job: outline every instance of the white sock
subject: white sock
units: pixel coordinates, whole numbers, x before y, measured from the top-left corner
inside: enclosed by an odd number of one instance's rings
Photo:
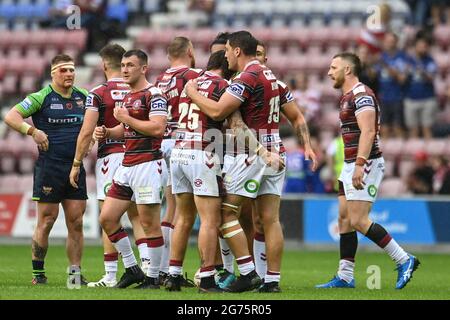
[[[164,242],[164,246],[162,250],[161,262],[160,267],[160,271],[166,273],[166,275],[169,271],[170,250],[171,237],[172,229],[171,225],[168,222],[167,225],[161,225],[161,229],[163,234]]]
[[[276,282],[280,282],[281,275],[280,272],[267,271],[267,272],[264,277],[264,283]]]
[[[157,238],[149,239],[148,246],[149,244],[148,250],[149,252],[150,264],[146,275],[152,278],[158,278],[159,276],[159,272],[161,261],[161,257],[164,244],[164,241],[162,236]]]
[[[265,275],[267,270],[266,251],[265,241],[262,241],[264,236],[259,234],[256,234],[254,239],[253,242],[253,252],[255,263],[255,267],[256,271],[260,277],[260,278],[264,278]]]
[[[391,239],[391,241],[383,248],[388,254],[391,258],[393,260],[398,264],[402,264],[406,262],[409,258],[408,254],[405,252],[403,248],[399,246],[397,242],[393,239]]]
[[[219,236],[219,241],[221,252],[222,260],[224,267],[228,272],[233,273],[234,273],[234,257],[229,246],[228,245],[226,240],[220,237]]]
[[[250,273],[251,271],[255,270],[255,267],[251,256],[244,256],[242,257],[237,259],[237,262],[240,275],[246,275]]]
[[[128,236],[126,236],[115,242],[113,242],[113,244],[117,251],[121,254],[125,269],[126,268],[127,268],[137,265],[137,262],[132,249],[130,241]]]
[[[116,274],[118,270],[118,253],[113,253],[111,254],[104,254],[104,264],[106,279],[109,281],[116,279]]]
[[[169,270],[169,274],[172,275],[182,275],[183,270],[182,265],[182,263],[184,262],[180,261],[171,260],[170,263]]]
[[[142,261],[148,261],[149,259],[149,254],[147,242],[142,242],[144,243],[140,243],[137,245],[139,252],[141,262]]]
[[[355,263],[348,260],[342,259],[339,262],[339,268],[337,273],[339,277],[340,278],[346,282],[349,283],[353,280],[354,276],[354,269]]]

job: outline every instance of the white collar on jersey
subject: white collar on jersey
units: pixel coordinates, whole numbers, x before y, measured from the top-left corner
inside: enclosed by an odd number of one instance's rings
[[[107,81],[118,82],[123,82],[123,78],[112,78]]]
[[[170,68],[169,68],[165,71],[170,73],[183,68],[189,68],[189,67],[185,65],[181,65],[179,66],[178,66]]]
[[[347,94],[352,91],[357,87],[361,85],[363,85],[363,83],[361,82],[356,83],[350,90],[349,90],[344,94]]]

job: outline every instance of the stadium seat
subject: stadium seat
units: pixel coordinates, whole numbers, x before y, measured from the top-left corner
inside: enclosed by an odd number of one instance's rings
[[[399,165],[399,174],[402,179],[406,179],[406,178],[411,172],[414,167],[415,166],[414,161],[406,160],[402,160]]]
[[[404,145],[405,143],[403,139],[396,139],[390,138],[392,139],[381,139],[380,144],[381,150],[383,154],[384,157],[388,159],[395,159],[401,155],[404,149]]]
[[[447,141],[447,139],[434,139],[427,141],[425,145],[425,150],[430,156],[434,156],[443,155],[446,153]]]
[[[412,159],[416,153],[420,151],[424,151],[426,143],[425,140],[412,138],[407,140],[404,146],[403,153],[404,156],[408,159],[408,158]]]
[[[0,193],[17,193],[20,179],[21,179],[19,175],[14,173],[9,173],[11,174],[0,175]]]
[[[382,181],[379,190],[379,196],[382,197],[394,197],[405,194],[407,190],[406,183],[400,178],[389,178]]]
[[[21,192],[23,193],[27,192],[31,192],[33,188],[33,174],[23,174],[18,177],[16,187],[17,185],[17,192]]]

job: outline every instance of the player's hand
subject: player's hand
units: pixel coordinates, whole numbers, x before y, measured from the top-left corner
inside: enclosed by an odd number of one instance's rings
[[[185,86],[184,90],[185,90],[187,95],[190,97],[191,97],[191,95],[198,91],[198,80],[196,79],[192,79],[194,80],[189,80]]]
[[[364,189],[365,182],[363,181],[364,173],[364,167],[362,166],[355,165],[355,167],[352,179],[352,183],[354,187],[358,190],[360,190]]]
[[[48,136],[42,131],[36,128],[32,135],[33,140],[34,140],[37,145],[39,150],[43,151],[47,151],[49,146]]]
[[[114,117],[119,121],[125,124],[126,124],[126,119],[127,121],[129,117],[129,113],[127,108],[121,107],[115,107],[114,110]]]
[[[305,158],[306,160],[310,160],[313,162],[311,167],[312,171],[315,171],[317,169],[318,161],[317,163],[317,158],[314,152],[311,147],[307,147],[309,148],[305,148]]]
[[[283,159],[280,155],[281,154],[277,153],[266,151],[265,153],[261,154],[261,156],[263,160],[266,164],[267,165],[271,167],[275,170],[278,171],[282,171],[285,167],[285,163]]]
[[[104,126],[99,126],[101,127],[96,127],[94,132],[94,136],[96,140],[101,140],[106,138],[107,136],[107,128]]]
[[[70,183],[74,188],[78,188],[78,186],[77,184],[79,179],[80,167],[76,167],[72,166],[69,176]]]

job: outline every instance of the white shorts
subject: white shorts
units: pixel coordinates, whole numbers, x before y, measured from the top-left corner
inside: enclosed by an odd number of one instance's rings
[[[223,175],[225,175],[229,169],[234,163],[235,159],[235,156],[229,155],[230,154],[225,154],[224,158],[222,171]]]
[[[167,174],[165,186],[169,186],[173,183],[171,182],[170,165],[170,160],[171,154],[176,142],[176,139],[163,139],[161,145],[161,150],[166,163],[167,169]]]
[[[219,156],[215,154],[201,150],[191,149],[181,149],[173,148],[171,158],[171,178],[173,182],[172,189],[172,194],[189,193],[201,196],[211,196],[218,197],[224,195],[224,189],[222,181],[222,177]]]
[[[96,177],[96,191],[98,200],[104,200],[109,189],[111,187],[113,178],[116,171],[123,161],[124,153],[113,153],[97,160],[96,163],[95,175]]]
[[[164,192],[164,172],[167,172],[166,162],[162,159],[142,163],[130,167],[120,166],[117,170],[113,180],[113,185],[107,195],[114,198],[133,201],[137,204],[161,204]]]
[[[363,180],[365,183],[363,190],[356,190],[353,185],[352,180],[353,175],[355,166],[355,162],[349,163],[344,163],[339,179],[343,184],[346,200],[350,201],[355,200],[363,201],[374,202],[376,198],[380,184],[384,175],[385,166],[383,157],[381,157],[376,159],[368,160],[368,164],[364,165],[364,171],[365,171]]]
[[[224,179],[224,183],[227,193],[232,194],[239,195],[254,199],[258,196],[266,194],[271,194],[281,196],[286,172],[284,168],[282,171],[276,171],[270,167],[267,166],[260,157],[256,157],[248,158],[248,155],[244,154],[238,154],[234,159],[233,163],[228,159],[227,168],[224,164],[224,170],[225,174]],[[285,159],[285,154],[283,153],[281,158]]]

